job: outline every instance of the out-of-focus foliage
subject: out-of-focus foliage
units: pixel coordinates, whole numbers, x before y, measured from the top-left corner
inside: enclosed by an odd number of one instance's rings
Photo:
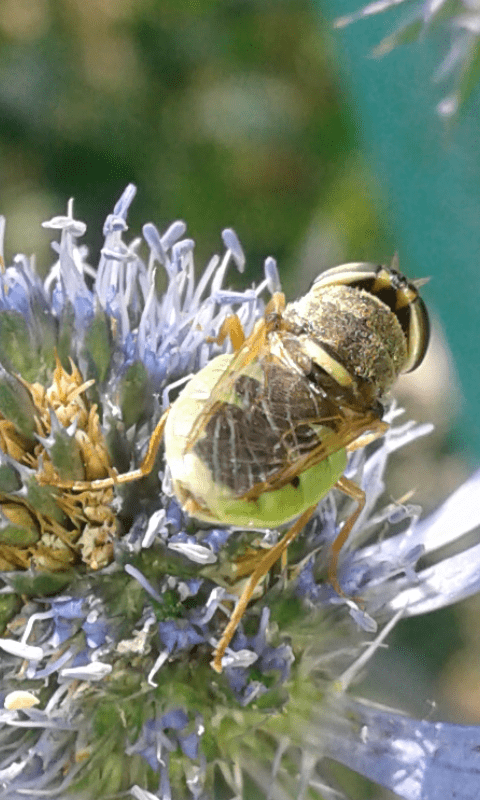
[[[111,200],[132,180],[140,189],[130,226],[154,213],[160,226],[177,217],[185,218],[205,256],[217,248],[218,227],[235,225],[250,258],[251,278],[258,277],[261,260],[268,252],[277,256],[283,276],[301,258],[310,277],[341,259],[348,250],[361,257],[389,257],[395,248],[374,208],[380,193],[360,154],[355,126],[341,93],[330,48],[331,31],[320,26],[317,15],[308,2],[271,2],[259,0],[181,2],[110,0],[85,4],[82,0],[4,0],[0,21],[0,106],[1,210],[8,218],[7,246],[11,251],[30,246],[39,252],[37,221],[47,218],[73,194],[78,215],[89,223],[88,243],[96,249],[100,241],[92,238],[110,208]],[[306,277],[300,284],[286,280],[287,290],[297,293],[309,283]]]

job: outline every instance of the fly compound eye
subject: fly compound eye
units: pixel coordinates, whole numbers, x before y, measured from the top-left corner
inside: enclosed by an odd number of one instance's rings
[[[416,286],[413,282],[409,282],[406,277],[397,271],[388,267],[378,267],[376,274],[376,279],[371,288],[360,286],[375,295],[395,313],[405,335],[407,350],[407,357],[401,372],[410,372],[417,368],[424,359],[428,347],[430,332],[430,326],[428,312]]]
[[[407,344],[407,360],[402,371],[407,372],[412,371],[418,367],[424,359],[428,346],[430,335],[430,327],[429,316],[425,305],[422,299],[417,293],[415,298],[405,309],[407,312],[406,317],[408,317],[408,328],[406,332]]]
[[[371,287],[375,282],[378,270],[385,269],[373,263],[365,262],[351,262],[329,269],[322,273],[314,280],[311,288],[317,289],[329,286],[336,286],[343,285],[361,288],[371,292]]]

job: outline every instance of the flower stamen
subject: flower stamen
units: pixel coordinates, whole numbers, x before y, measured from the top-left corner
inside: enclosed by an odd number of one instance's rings
[[[107,565],[113,559],[113,543],[117,527],[116,516],[111,506],[115,494],[111,487],[78,493],[65,488],[59,489],[59,476],[72,479],[80,478],[91,481],[113,475],[113,471],[100,423],[96,405],[89,402],[85,392],[94,384],[93,380],[84,380],[80,371],[70,358],[71,372],[65,371],[57,354],[51,385],[46,388],[39,383],[30,383],[19,376],[17,386],[25,389],[32,405],[34,426],[31,436],[25,435],[12,420],[0,415],[0,447],[7,456],[36,473],[36,482],[30,481],[25,497],[18,494],[20,483],[17,470],[11,465],[9,491],[0,492],[0,507],[5,520],[0,535],[0,569],[7,570],[34,567],[51,571],[64,570],[80,561],[95,570]]]

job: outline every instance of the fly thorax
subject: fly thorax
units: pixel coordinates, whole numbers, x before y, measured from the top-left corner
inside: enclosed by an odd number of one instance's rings
[[[312,359],[342,386],[347,386],[349,378],[355,382],[363,395],[366,389],[372,400],[382,396],[392,386],[406,361],[407,353],[405,336],[394,312],[374,295],[360,289],[342,285],[322,287],[318,292],[311,290],[306,296],[287,306],[284,316],[286,322],[295,326],[304,325],[306,347]]]

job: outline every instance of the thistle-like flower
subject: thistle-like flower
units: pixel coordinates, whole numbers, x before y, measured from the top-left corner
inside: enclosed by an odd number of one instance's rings
[[[341,581],[349,597],[361,596],[362,604],[338,595],[323,581],[325,554],[347,512],[334,492],[329,494],[290,550],[287,567],[268,576],[257,591],[229,647],[221,675],[210,669],[209,660],[241,589],[245,563],[254,547],[269,547],[276,541],[277,531],[251,533],[197,523],[185,515],[172,493],[161,452],[151,473],[134,482],[74,491],[71,483],[113,477],[139,466],[156,423],[178,387],[222,350],[217,333],[233,309],[248,333],[280,283],[273,259],[266,259],[264,281],[240,293],[221,288],[229,261],[242,268],[244,257],[233,231],[224,231],[225,255],[212,259],[196,283],[192,240],[184,239],[185,225],[177,221],[162,236],[151,223],[143,228],[144,241],[125,242],[126,214],[135,193],[129,186],[105,223],[105,243],[97,269],[88,264],[86,250],[76,242],[86,229],[68,213],[45,224],[60,233],[56,262],[43,282],[27,257],[17,256],[0,274],[0,561],[2,580],[0,799],[133,797],[139,800],[230,798],[326,798],[344,796],[332,787],[324,759],[341,762],[409,800],[443,796],[476,797],[479,728],[416,720],[353,696],[349,688],[400,616],[422,614],[478,591],[480,545],[414,571],[420,557],[429,556],[480,525],[477,474],[430,518],[421,521],[417,506],[393,503],[382,508],[383,476],[389,453],[428,431],[430,426],[398,425],[399,409],[389,409],[390,429],[371,452],[358,451],[349,459],[348,474],[363,485],[367,500],[339,565]],[[166,289],[157,288],[159,266],[166,273]],[[147,260],[138,252],[147,244]]]
[[[406,19],[401,23],[397,30],[383,39],[375,49],[373,55],[384,56],[400,45],[423,39],[427,36],[440,38],[448,41],[447,51],[437,69],[434,77],[435,81],[450,81],[451,87],[444,98],[437,105],[437,112],[444,117],[450,117],[456,114],[478,83],[478,60],[480,45],[480,8],[477,2],[462,0],[458,3],[434,2],[427,0],[418,0]],[[340,18],[336,20],[336,27],[343,27],[358,20],[386,11],[403,4],[407,0],[373,0],[357,12]]]

